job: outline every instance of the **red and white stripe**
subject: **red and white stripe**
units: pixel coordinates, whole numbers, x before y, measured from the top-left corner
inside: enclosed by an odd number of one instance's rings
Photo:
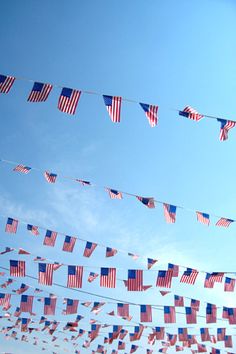
[[[51,91],[53,86],[50,84],[44,84],[42,90],[40,91],[34,91],[33,88],[27,100],[31,102],[45,102],[47,99]]]
[[[170,212],[170,205],[166,203],[163,203],[164,214],[166,222],[169,223],[175,223],[176,219],[176,213]]]
[[[83,271],[83,266],[76,266],[76,274],[68,274],[67,287],[70,288],[80,288],[82,287]]]
[[[18,220],[14,219],[12,219],[12,222],[8,222],[10,220],[8,219],[7,223],[5,228],[5,232],[10,233],[16,233],[17,231],[18,224]]]
[[[108,112],[112,121],[112,122],[116,123],[120,122],[121,106],[121,104],[122,98],[117,96],[113,96],[112,99],[112,105],[110,106],[106,106]]]
[[[127,284],[127,290],[130,291],[142,291],[143,289],[143,270],[136,270],[136,275],[135,279],[129,278],[128,277]]]
[[[76,314],[77,312],[79,301],[80,300],[73,300],[73,304],[72,305],[68,305],[68,303],[65,311],[66,316],[67,315],[72,314]]]
[[[51,302],[50,300],[50,305],[45,305],[44,303],[44,315],[55,315],[55,310],[57,299],[58,298],[50,298]]]
[[[21,164],[17,165],[13,170],[14,171],[22,173],[27,174],[30,172],[30,168]]]
[[[148,119],[149,123],[151,127],[155,127],[157,125],[158,119],[157,113],[158,111],[158,106],[150,105],[149,106],[149,111],[147,112],[145,112],[145,114]]]
[[[223,279],[224,275],[224,273],[212,273],[209,278],[208,280],[211,282],[215,283],[216,282],[217,282],[221,283]]]
[[[55,183],[56,181],[57,175],[55,174],[53,174],[47,171],[45,171],[44,174],[44,176],[48,183]]]
[[[190,284],[194,285],[192,284],[194,284],[199,273],[197,270],[192,270],[190,274],[190,272],[187,274],[183,273],[182,278],[181,276],[180,282]]]
[[[202,212],[198,212],[197,210],[196,215],[197,213],[197,219],[199,222],[209,226],[210,222],[210,219],[205,217],[204,216]]]
[[[71,96],[69,97],[65,97],[67,96],[60,95],[58,105],[58,109],[61,111],[65,113],[72,114],[74,115],[76,110],[81,93],[81,91],[75,90],[73,90]]]
[[[22,301],[21,299],[20,307],[20,311],[23,312],[30,312],[30,313],[32,312],[32,308],[33,304],[34,296],[31,296],[27,295],[27,300],[26,302],[22,302]]]
[[[10,307],[11,294],[3,294],[5,295],[4,298],[0,298],[0,306],[3,306],[3,310],[6,309],[7,311]]]
[[[189,113],[188,118],[195,121],[198,121],[204,117],[204,116],[200,114],[194,109],[190,106],[186,106],[183,111],[184,112]]]
[[[3,80],[5,81],[0,83],[0,93],[8,93],[10,90],[15,80],[15,78],[11,76],[7,76],[5,80]]]
[[[226,124],[225,124],[223,128],[220,129],[220,134],[219,139],[220,141],[224,141],[228,139],[228,134],[229,130],[233,128],[234,126],[235,128],[236,122],[228,120]]]
[[[46,271],[44,272],[40,272],[39,270],[39,275],[38,282],[43,285],[52,285],[53,279],[54,264],[47,264],[46,267]]]
[[[229,227],[229,225],[233,222],[235,221],[230,219],[224,218],[222,218],[218,220],[216,224],[216,226],[221,227]]]
[[[108,188],[106,189],[111,199],[122,199],[122,193],[117,191],[112,191],[114,190]],[[116,192],[118,193],[115,193]]]
[[[116,287],[116,268],[109,268],[108,275],[104,275],[100,274],[100,285],[101,287],[114,288]]]
[[[157,279],[156,286],[170,288],[171,286],[172,279],[173,275],[173,271],[171,270],[167,270],[165,274],[165,277],[158,276]]]
[[[73,252],[74,247],[76,242],[76,238],[74,237],[70,237],[70,242],[65,242],[64,240],[63,249],[61,250],[68,252]]]
[[[117,315],[123,317],[129,317],[129,304],[123,304],[123,306],[121,307],[117,305]]]
[[[25,261],[17,261],[17,266],[14,266],[10,265],[10,276],[19,277],[25,277]]]
[[[141,312],[141,305],[140,308],[140,321],[143,322],[152,322],[152,306],[150,305],[145,305],[146,309],[146,311],[145,312]]]
[[[47,246],[54,247],[56,240],[57,236],[57,232],[53,231],[52,231],[50,236],[45,235],[44,241],[43,245]]]

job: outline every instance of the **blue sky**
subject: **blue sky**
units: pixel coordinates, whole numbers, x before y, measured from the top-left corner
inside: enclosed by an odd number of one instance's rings
[[[82,94],[75,117],[59,112],[56,105],[61,88],[54,88],[46,103],[28,103],[27,98],[33,83],[18,79],[9,94],[0,96],[1,131],[0,158],[24,163],[42,170],[50,170],[59,174],[58,182],[54,185],[47,184],[42,174],[34,171],[28,175],[13,173],[12,166],[1,163],[0,174],[0,214],[14,217],[96,242],[159,259],[159,263],[154,269],[165,267],[168,261],[207,271],[235,271],[235,224],[228,229],[216,228],[213,224],[218,220],[212,217],[212,225],[208,228],[198,223],[193,212],[177,209],[177,220],[175,225],[165,224],[161,204],[153,210],[148,210],[133,198],[125,197],[122,201],[110,199],[101,187],[87,188],[60,178],[60,173],[91,181],[98,186],[106,186],[144,196],[152,196],[162,201],[235,219],[235,197],[233,191],[235,172],[234,156],[236,129],[231,130],[227,142],[219,142],[219,124],[216,120],[205,119],[197,123],[178,116],[176,110],[191,105],[202,113],[236,120],[235,97],[236,81],[235,58],[236,5],[234,1],[205,0],[195,1],[111,1],[25,1],[21,3],[9,0],[1,2],[1,73],[64,86],[124,97],[140,102],[152,103],[159,105],[159,122],[156,128],[151,129],[144,114],[137,103],[122,102],[121,124],[113,124],[108,115],[101,96]],[[27,233],[21,224],[15,237],[4,233],[6,218],[0,217],[1,235],[0,246],[24,247],[32,253],[68,264],[83,264],[89,267],[114,266],[119,268],[119,278],[126,278],[128,268],[144,267],[142,260],[134,261],[121,254],[110,260],[104,258],[104,249],[98,249],[91,259],[85,260],[82,256],[84,244],[78,243],[74,252],[68,255],[61,251],[63,239],[59,237],[54,249],[43,246],[43,232],[37,240]],[[219,305],[236,306],[234,296],[224,293],[220,284],[213,290],[203,290],[203,279],[192,288],[174,283],[173,294],[185,295]],[[115,290],[101,290],[98,282],[90,285],[84,281],[84,290],[98,294],[133,301],[133,294],[128,294],[121,283]],[[144,294],[135,294],[136,303],[173,304],[173,295],[162,299],[156,287]],[[0,336],[1,350],[21,354],[42,352],[31,345],[5,340]],[[54,287],[51,291],[63,297],[68,296],[86,300],[88,296]],[[65,267],[54,276],[57,282],[65,284]],[[37,266],[28,259],[28,272],[37,277]],[[19,256],[11,254],[1,257],[1,266],[8,266],[8,260]],[[156,272],[144,276],[146,284],[150,280],[155,284]],[[162,321],[162,313],[154,315],[153,325],[159,325]],[[113,323],[109,316],[99,315],[100,321]],[[173,330],[186,324],[182,315]],[[67,321],[58,309],[57,320]],[[102,337],[92,346],[92,350],[103,341]],[[134,320],[138,322],[138,312],[134,309]],[[37,286],[36,282],[25,279],[25,282]],[[147,348],[146,337],[140,345]],[[37,303],[37,312],[41,311],[40,303]],[[14,296],[13,308],[18,304]],[[85,321],[82,328],[89,329]],[[88,313],[80,306],[80,312]],[[64,342],[63,347],[72,348]],[[91,296],[92,302],[99,299]]]

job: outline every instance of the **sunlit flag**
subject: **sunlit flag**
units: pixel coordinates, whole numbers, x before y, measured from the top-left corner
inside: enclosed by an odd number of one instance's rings
[[[75,114],[79,99],[80,99],[81,91],[76,90],[69,88],[63,88],[60,95],[58,103],[58,109],[63,112],[66,113],[74,115]]]
[[[183,110],[184,111],[179,111],[179,115],[184,116],[192,120],[197,121],[198,121],[204,117],[202,114],[200,114],[194,109],[190,106],[186,106]]]
[[[233,292],[235,287],[235,279],[227,277],[225,278],[224,291],[226,291]]]
[[[142,291],[143,283],[143,270],[139,270],[131,269],[133,270],[128,270],[128,274],[127,289],[129,291]]]
[[[140,321],[143,322],[152,322],[152,306],[150,305],[140,305]]]
[[[111,199],[122,199],[122,193],[116,190],[108,188],[106,188],[106,190],[108,193]]]
[[[5,229],[5,232],[10,233],[16,233],[17,231],[18,224],[18,220],[11,218],[8,217]]]
[[[103,287],[111,288],[115,288],[116,284],[116,268],[101,268],[100,279],[100,286]]]
[[[39,263],[38,266],[38,281],[40,284],[47,285],[52,285],[53,279],[54,264]]]
[[[186,317],[186,323],[189,324],[193,324],[197,323],[196,316],[196,310],[194,308],[190,307],[185,307]]]
[[[155,127],[157,125],[158,119],[157,113],[158,111],[158,106],[146,104],[144,103],[140,103],[140,105],[144,111],[147,118],[151,127]]]
[[[88,282],[90,282],[90,283],[94,281],[98,276],[99,278],[99,274],[98,274],[94,272],[90,272],[88,278]]]
[[[87,241],[86,244],[85,249],[83,255],[85,257],[90,257],[93,252],[97,246],[97,245],[98,244],[94,243]]]
[[[174,296],[174,305],[177,307],[183,307],[184,305],[184,298],[183,296],[175,295]]]
[[[32,309],[34,296],[24,295],[21,296],[20,311],[23,312],[27,312],[32,313]]]
[[[55,183],[57,178],[57,174],[48,172],[49,171],[45,171],[44,174],[44,176],[47,182],[50,183]]]
[[[74,237],[69,236],[65,236],[64,244],[63,245],[63,249],[61,250],[68,252],[73,252],[74,247],[76,242],[76,238]]]
[[[196,213],[197,215],[197,220],[201,223],[205,224],[205,225],[209,226],[210,222],[210,218],[209,214],[197,211]]]
[[[176,206],[165,203],[163,203],[164,213],[165,219],[167,223],[175,223],[176,219]]]
[[[219,137],[220,141],[224,141],[228,139],[228,134],[229,130],[235,127],[236,123],[236,122],[228,120],[221,119],[217,119],[221,124],[220,132],[220,136]]]
[[[171,287],[172,277],[172,271],[160,270],[158,272],[157,282],[156,280],[156,286],[169,288]]]
[[[55,310],[56,306],[57,298],[45,297],[44,300],[44,315],[55,315]]]
[[[38,226],[34,226],[34,225],[27,224],[27,230],[31,232],[33,235],[38,236],[39,235]]]
[[[10,260],[10,276],[19,277],[25,277],[25,261],[15,260]]]
[[[13,170],[15,172],[19,172],[24,174],[28,174],[30,171],[31,169],[32,168],[21,164],[17,165]]]
[[[197,270],[189,268],[187,268],[186,272],[185,270],[180,280],[180,282],[185,283],[187,283],[193,285],[195,283],[197,276],[199,272]]]
[[[11,76],[0,75],[0,93],[8,93],[10,90],[15,80],[15,78]]]
[[[68,265],[68,274],[67,287],[70,288],[80,288],[82,287],[83,271],[83,266],[80,266]]]
[[[46,84],[38,82],[34,82],[33,88],[32,89],[29,95],[27,100],[31,102],[42,102],[46,101],[51,91],[53,86],[50,84]]]
[[[154,199],[155,198],[151,197],[150,198],[146,197],[136,196],[137,199],[143,204],[149,208],[155,208],[155,204]]]
[[[110,117],[113,123],[119,123],[120,121],[121,108],[121,104],[122,98],[120,97],[115,96],[111,96],[103,95],[104,102]]]
[[[216,305],[211,304],[207,303],[206,310],[206,323],[216,323],[217,309]]]
[[[76,314],[77,312],[79,301],[79,300],[68,299],[67,297],[66,302],[66,307],[65,314],[67,315],[72,314]]]
[[[229,227],[229,226],[233,221],[234,223],[234,220],[226,218],[221,218],[217,221],[216,226],[223,227]]]

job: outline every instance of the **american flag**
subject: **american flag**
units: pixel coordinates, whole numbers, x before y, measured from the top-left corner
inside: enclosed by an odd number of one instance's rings
[[[44,243],[42,243],[46,246],[54,247],[56,240],[57,236],[57,232],[49,230],[46,230],[45,238],[44,239]]]
[[[196,310],[194,308],[190,307],[185,307],[186,316],[186,320],[187,324],[195,324],[196,322]]]
[[[130,354],[131,354],[135,352],[136,352],[139,347],[139,346],[133,344],[131,345]]]
[[[183,296],[175,295],[174,296],[174,305],[177,307],[184,307],[184,298]]]
[[[154,265],[159,261],[154,259],[148,258],[147,259],[147,266],[148,270],[151,269],[152,266]]]
[[[221,353],[220,349],[217,349],[213,347],[211,349],[211,354],[220,354]]]
[[[90,282],[90,283],[94,281],[98,276],[99,278],[99,274],[92,272],[90,272],[88,278],[88,282]]]
[[[116,268],[101,268],[100,277],[100,286],[103,287],[111,288],[115,288],[116,284]]]
[[[68,268],[68,274],[67,287],[70,288],[81,288],[82,286],[83,270],[83,266],[79,266],[69,265]]]
[[[10,90],[15,80],[15,78],[11,76],[0,75],[0,93],[8,93]]]
[[[90,257],[93,252],[97,246],[97,245],[98,244],[87,241],[86,244],[83,255],[85,257]]]
[[[30,252],[27,251],[21,248],[19,248],[18,253],[19,254],[30,255]]]
[[[119,303],[117,303],[117,315],[123,317],[129,317],[129,304]]]
[[[224,291],[228,291],[233,292],[235,287],[235,279],[227,277],[225,278]]]
[[[191,299],[191,301],[190,306],[195,309],[197,310],[195,311],[199,311],[200,303],[200,301],[195,299]]]
[[[44,315],[55,315],[55,310],[57,298],[45,297],[44,300]]]
[[[171,287],[172,277],[173,272],[168,270],[159,270],[158,273],[157,281],[156,282],[156,286],[169,288]]]
[[[173,265],[175,264],[168,263],[168,270],[171,271],[172,269],[172,277],[178,277],[179,273],[179,266],[177,265]]]
[[[27,332],[28,330],[28,324],[29,324],[31,320],[28,318],[22,318],[21,321],[21,332]]]
[[[51,91],[53,86],[50,84],[46,84],[38,82],[35,82],[31,91],[29,95],[27,100],[31,102],[42,102],[46,101]]]
[[[34,296],[24,295],[21,296],[20,311],[23,312],[28,312],[32,313],[32,309]]]
[[[225,348],[233,348],[232,336],[230,335],[226,335],[224,339],[224,342]]]
[[[150,305],[140,305],[140,321],[143,322],[152,322],[152,306]]]
[[[234,220],[225,218],[221,218],[217,221],[216,226],[223,227],[229,227],[229,226],[233,221],[234,223]]]
[[[217,309],[216,305],[210,304],[208,303],[206,307],[206,323],[216,323]]]
[[[197,121],[198,121],[204,117],[203,115],[199,114],[196,110],[189,106],[186,106],[183,111],[179,111],[179,115],[184,116],[192,120]]]
[[[236,308],[228,308],[228,316],[229,324],[236,324]]]
[[[214,283],[216,282],[221,283],[223,281],[224,273],[220,272],[214,272],[210,274],[209,281],[213,282]]]
[[[127,289],[129,291],[142,291],[143,283],[143,270],[131,269],[132,270],[128,270],[128,274]]]
[[[158,111],[158,106],[146,104],[144,103],[140,103],[140,105],[144,111],[147,118],[151,127],[155,127],[157,125],[158,119],[157,113]]]
[[[90,337],[91,341],[95,339],[98,335],[101,325],[96,324],[92,324],[91,326],[91,330],[89,334],[89,339]]]
[[[11,298],[11,294],[0,293],[0,306],[4,307],[3,308],[3,310],[7,310],[11,307],[10,302]]]
[[[167,346],[174,346],[176,344],[177,340],[177,335],[167,333]]]
[[[107,247],[106,250],[106,257],[112,257],[116,255],[117,254],[117,250],[113,248]]]
[[[209,226],[210,222],[210,218],[209,214],[208,214],[201,212],[198,211],[196,212],[197,216],[197,220],[201,223],[205,224],[205,225]]]
[[[21,314],[20,307],[16,307],[16,309],[13,315],[15,317],[20,317]]]
[[[1,255],[12,252],[13,250],[14,252],[14,249],[9,247],[5,247],[5,250],[1,252],[0,251],[0,255]]]
[[[204,287],[207,288],[213,288],[214,286],[214,282],[210,280],[211,275],[210,273],[206,273],[206,275],[204,283]]]
[[[224,340],[226,333],[226,328],[217,328],[217,341],[224,341]]]
[[[210,337],[209,330],[208,328],[200,328],[201,341],[210,341]]]
[[[228,134],[229,130],[235,127],[236,123],[235,121],[226,120],[222,119],[217,119],[221,124],[220,132],[220,136],[219,137],[220,141],[224,141],[228,139]]]
[[[17,231],[18,224],[18,220],[11,218],[8,217],[5,229],[5,232],[10,233],[16,233]]]
[[[118,342],[118,350],[125,350],[125,342],[119,341]]]
[[[180,280],[180,282],[190,284],[194,285],[193,284],[195,283],[197,276],[199,272],[197,270],[189,268],[187,268],[186,272],[185,270]]]
[[[16,291],[17,294],[22,294],[29,289],[29,286],[23,283],[22,283],[19,289],[17,290]]]
[[[156,327],[153,329],[153,333],[154,333],[157,340],[162,340],[164,339],[165,331],[164,327]]]
[[[68,299],[67,297],[66,302],[66,307],[65,314],[67,315],[71,314],[75,314],[77,313],[78,303],[79,305],[79,300]]]
[[[44,176],[47,182],[50,183],[55,183],[57,178],[57,174],[51,173],[47,171],[45,171],[44,174]]]
[[[96,353],[100,353],[104,354],[105,353],[104,348],[104,346],[99,344],[98,343],[97,349],[95,353],[98,352]]]
[[[79,99],[80,99],[81,91],[77,90],[74,90],[70,88],[63,88],[60,95],[58,103],[58,109],[63,112],[66,113],[75,115],[73,114],[75,114]]]
[[[91,182],[79,179],[76,179],[76,181],[80,183],[84,186],[92,185],[91,184]]]
[[[69,236],[65,236],[64,244],[63,245],[63,249],[61,250],[68,252],[73,252],[74,247],[76,242],[76,238],[74,237]]]
[[[206,349],[206,345],[198,343],[197,344],[197,353],[208,352],[207,347]]]
[[[129,332],[127,330],[123,329],[122,328],[119,334],[119,339],[122,339],[123,340],[127,334]]]
[[[135,197],[146,206],[149,208],[155,208],[155,205],[154,198],[150,197],[150,198],[138,196]]]
[[[10,276],[19,277],[25,277],[25,261],[14,260],[10,260]]]
[[[38,266],[39,275],[38,280],[39,283],[45,285],[52,285],[53,279],[54,264],[39,263]]]
[[[95,302],[94,301],[93,306],[91,310],[91,312],[96,313],[96,311],[100,309],[101,307],[105,305],[105,302]]]
[[[152,354],[153,352],[154,351],[150,349],[146,349],[146,354]]]
[[[176,322],[175,307],[173,306],[164,306],[164,322],[167,323],[174,323]]]
[[[228,309],[230,308],[223,306],[222,317],[224,319],[228,319]]]
[[[187,339],[188,333],[188,329],[186,328],[178,328],[178,335],[179,341],[186,341]]]
[[[116,190],[108,188],[106,188],[106,190],[108,193],[111,199],[122,199],[122,193]]]
[[[175,223],[176,219],[176,206],[165,203],[163,203],[164,213],[165,218],[167,223]]]
[[[103,95],[104,102],[106,106],[108,112],[113,123],[117,123],[120,122],[121,106],[122,97]]]
[[[39,235],[38,226],[36,226],[28,224],[27,226],[27,230],[31,232],[33,235],[38,236]]]
[[[13,171],[22,173],[27,174],[30,172],[31,168],[32,167],[25,166],[21,164],[17,165],[13,170]]]

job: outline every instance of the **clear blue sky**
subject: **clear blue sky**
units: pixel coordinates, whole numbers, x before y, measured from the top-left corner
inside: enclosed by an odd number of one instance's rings
[[[122,106],[122,123],[115,125],[110,121],[101,96],[82,94],[75,117],[57,111],[57,102],[60,89],[55,87],[46,103],[28,103],[27,98],[33,83],[17,81],[9,94],[0,96],[1,133],[0,146],[0,158],[6,159],[92,181],[100,186],[108,186],[190,208],[236,219],[234,189],[236,168],[234,159],[236,129],[231,131],[227,142],[219,142],[219,122],[206,119],[196,123],[179,116],[175,110],[191,105],[203,113],[236,120],[236,107],[235,103],[236,81],[235,59],[236,3],[232,0],[168,1],[75,1],[28,1],[20,2],[9,0],[0,2],[1,22],[0,26],[1,54],[0,73],[106,94],[118,95],[139,101],[159,104],[159,124],[152,130],[138,104],[124,102]],[[155,210],[148,210],[133,198],[124,197],[122,201],[112,201],[101,188],[87,189],[59,178],[55,185],[47,184],[42,175],[34,171],[29,176],[13,173],[10,165],[0,164],[0,214],[18,217],[29,222],[118,248],[125,249],[163,261],[153,269],[162,269],[168,261],[207,271],[235,271],[235,224],[225,230],[212,226],[208,228],[197,223],[194,213],[178,209],[176,225],[167,225],[164,220],[162,206],[158,205]],[[119,278],[126,278],[128,268],[145,266],[139,261],[135,263],[122,254],[111,260],[105,260],[103,248],[98,250],[91,259],[85,260],[82,256],[84,244],[78,243],[73,254],[66,254],[61,251],[63,239],[59,237],[55,249],[42,246],[43,234],[36,241],[21,225],[16,236],[4,234],[6,219],[0,218],[1,235],[0,246],[23,247],[36,254],[70,264],[83,264],[93,267],[113,265],[123,269],[119,271]],[[223,293],[221,285],[214,290],[203,291],[203,281],[199,281],[195,288],[174,284],[173,293],[195,297],[208,302],[236,306],[234,297]],[[84,280],[84,290],[132,301],[135,295],[127,293],[121,282],[115,291],[101,289],[97,283],[88,286]],[[1,334],[0,343],[1,350],[16,353],[41,353],[36,347],[17,342],[5,341]],[[135,294],[136,303],[173,304],[173,296],[163,299],[155,288],[144,294]],[[55,294],[86,300],[89,296],[53,288]],[[65,285],[66,267],[55,274],[55,280]],[[162,313],[154,312],[153,326],[162,324]],[[37,267],[28,259],[28,272],[37,277]],[[1,265],[8,265],[8,260],[19,256],[12,254],[1,257]],[[171,333],[186,322],[180,316]],[[101,314],[98,319],[111,324],[113,319]],[[155,282],[156,273],[152,272],[145,280]],[[63,321],[67,320],[58,309],[56,319]],[[92,349],[104,341],[101,336],[93,345]],[[133,308],[135,322],[139,321],[137,311]],[[38,302],[35,308],[39,314],[42,307]],[[25,279],[25,282],[37,286],[35,282]],[[13,299],[13,310],[19,300]],[[71,346],[64,343],[61,348],[68,347],[71,351]],[[80,313],[88,313],[84,309],[80,306]],[[140,345],[147,347],[145,338]],[[89,329],[84,321],[82,328]],[[192,334],[200,330],[193,329]]]

